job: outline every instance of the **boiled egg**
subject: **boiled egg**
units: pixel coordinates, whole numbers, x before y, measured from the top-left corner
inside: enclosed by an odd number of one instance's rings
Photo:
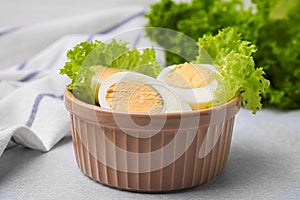
[[[198,110],[208,108],[210,104],[214,98],[213,92],[217,85],[217,81],[215,79],[213,74],[218,72],[217,71],[214,66],[207,64],[197,64],[185,63],[183,64],[175,65],[164,68],[158,76],[157,79],[165,83],[171,88],[182,98],[189,103],[193,110]]]
[[[102,82],[103,81],[113,74],[120,72],[122,71],[119,69],[106,67],[99,65],[97,66],[92,66],[91,69],[95,73],[92,79],[91,87],[94,92],[95,96],[94,98],[97,103],[99,103],[98,96],[98,94],[99,88]]]
[[[157,113],[174,112],[191,111],[191,108],[188,103],[184,101],[173,91],[158,80],[146,75],[134,72],[127,71],[113,74],[103,81],[100,87],[98,94],[99,103],[101,107],[117,111],[126,112],[136,112]]]

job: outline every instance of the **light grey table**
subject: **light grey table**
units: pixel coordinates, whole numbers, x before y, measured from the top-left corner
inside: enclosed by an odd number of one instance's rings
[[[169,194],[143,194],[121,191],[104,186],[93,181],[81,173],[77,166],[73,151],[71,137],[66,137],[48,153],[43,153],[21,147],[16,147],[5,151],[0,160],[0,200],[14,200],[67,199],[75,200],[80,199],[90,200],[91,199],[113,199],[118,200],[133,199],[149,199],[153,200],[172,199],[300,199],[300,110],[291,112],[284,112],[268,110],[264,110],[253,116],[250,111],[242,109],[237,116],[235,126],[230,155],[223,173],[218,177],[212,181],[202,186],[192,189]]]

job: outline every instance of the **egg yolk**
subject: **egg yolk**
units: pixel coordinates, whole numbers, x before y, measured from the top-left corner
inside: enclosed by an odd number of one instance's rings
[[[202,66],[196,66],[192,64],[188,63],[183,63],[185,64],[178,65],[173,69],[169,72],[169,73],[165,78],[165,82],[166,82],[170,85],[180,88],[197,88],[206,86],[214,80],[212,75],[212,71]]]
[[[114,68],[110,68],[102,66],[95,66],[91,68],[95,73],[95,77],[99,78],[100,80],[104,80],[108,78],[111,75],[118,72],[122,72],[120,71],[122,70]]]
[[[114,110],[128,112],[141,112],[154,113],[158,113],[162,112],[163,106],[163,101],[159,93],[151,86],[142,82],[138,81],[128,80],[130,81],[124,81],[116,83],[110,86],[106,93],[106,100],[113,111]]]

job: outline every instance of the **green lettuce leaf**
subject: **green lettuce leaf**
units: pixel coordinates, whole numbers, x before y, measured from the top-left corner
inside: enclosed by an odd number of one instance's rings
[[[174,30],[185,34],[195,40],[201,37],[205,34],[217,34],[219,30],[228,27],[235,27],[242,34],[243,38],[255,44],[257,51],[253,55],[256,64],[262,67],[266,73],[266,77],[270,82],[271,85],[263,97],[264,104],[268,104],[283,109],[300,109],[300,53],[299,49],[300,33],[300,14],[299,10],[300,4],[300,0],[252,0],[253,5],[246,9],[243,0],[193,0],[188,3],[177,3],[171,0],[162,0],[150,6],[150,12],[145,15],[150,20],[146,27],[161,27]],[[194,57],[194,50],[190,48],[182,48],[183,41],[179,38],[171,37],[167,34],[163,34],[156,29],[151,29],[146,33],[151,39],[167,49],[169,44],[173,44],[175,50],[177,48],[184,52],[188,55],[183,57],[179,50],[178,55],[166,52],[166,58],[169,65],[181,63],[186,61],[185,57]]]
[[[256,46],[247,41],[243,41],[240,34],[233,28],[226,28],[219,32],[217,35],[213,36],[211,34],[205,35],[198,40],[199,50],[199,54],[194,62],[195,63],[205,63],[207,60],[207,54],[211,56],[212,61],[219,73],[215,75],[218,82],[217,88],[215,91],[215,101],[213,102],[213,106],[222,104],[229,101],[238,95],[240,95],[243,106],[253,111],[253,113],[262,108],[261,100],[261,96],[269,86],[269,81],[263,77],[264,73],[263,68],[255,68],[255,63],[252,56],[256,50]]]
[[[83,101],[90,104],[95,104],[94,94],[91,88],[91,80],[94,74],[94,72],[89,67],[99,65],[126,70],[129,70],[145,74],[150,76],[155,77],[161,72],[161,68],[156,61],[156,57],[154,49],[145,49],[141,52],[135,48],[130,50],[127,42],[113,40],[109,43],[105,43],[101,41],[83,42],[77,45],[72,49],[67,52],[68,61],[65,63],[64,67],[60,69],[60,74],[68,76],[72,81],[67,87],[67,89],[73,92],[74,96]]]

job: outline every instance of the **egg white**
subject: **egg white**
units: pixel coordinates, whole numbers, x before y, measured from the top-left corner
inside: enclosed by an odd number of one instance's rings
[[[158,76],[157,79],[167,85],[183,99],[190,104],[190,106],[194,109],[192,110],[197,110],[194,108],[201,106],[199,107],[205,108],[208,104],[214,100],[214,92],[213,92],[217,86],[217,82],[218,81],[214,80],[212,82],[205,86],[197,88],[182,88],[173,86],[169,84],[165,81],[165,77],[170,73],[170,71],[174,69],[177,65],[174,65],[164,68]],[[214,73],[219,73],[213,65],[205,64],[197,64],[198,66],[202,66],[208,69]]]
[[[96,103],[99,103],[98,94],[99,89],[101,84],[102,84],[103,80],[102,81],[101,77],[98,77],[94,75],[91,80],[91,88],[94,93],[94,98]],[[93,66],[90,68],[94,67],[98,67],[96,66]],[[114,73],[118,73],[120,72],[116,72]],[[105,66],[100,66],[103,67]]]
[[[173,91],[168,87],[158,80],[149,76],[142,74],[134,72],[130,72],[129,71],[125,72],[119,72],[108,77],[106,80],[102,81],[102,83],[99,89],[98,96],[100,106],[104,108],[111,109],[106,99],[107,90],[114,84],[119,82],[132,80],[134,81],[138,81],[143,83],[148,84],[154,88],[158,93],[161,97],[163,102],[163,108],[161,112],[161,113],[168,112],[175,112],[190,111],[192,110],[188,103],[184,101]]]

